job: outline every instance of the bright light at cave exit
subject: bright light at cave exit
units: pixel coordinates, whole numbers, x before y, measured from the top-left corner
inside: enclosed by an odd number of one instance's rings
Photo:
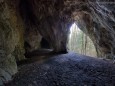
[[[85,55],[90,56],[96,57],[97,55],[96,56],[96,51],[93,43],[91,39],[83,33],[75,23],[74,22],[70,28],[70,32],[69,36],[68,45],[67,43],[68,50],[81,54]]]
[[[69,36],[71,40],[72,33],[74,30],[75,28],[78,34],[79,32],[80,34],[80,30],[78,26],[74,23],[73,23],[70,29],[70,35]]]

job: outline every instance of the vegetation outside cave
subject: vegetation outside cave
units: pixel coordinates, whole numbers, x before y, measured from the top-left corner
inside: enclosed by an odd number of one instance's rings
[[[91,39],[79,29],[79,28],[75,23],[73,24],[72,25],[70,29],[70,33],[68,39],[69,37],[68,45],[67,45],[69,50],[74,52],[77,53],[84,55],[95,57],[97,57],[97,55],[95,47]]]

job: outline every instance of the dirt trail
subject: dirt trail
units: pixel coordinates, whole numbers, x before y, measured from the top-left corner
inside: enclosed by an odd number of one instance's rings
[[[36,62],[29,64],[27,64],[23,66],[19,69],[19,71],[15,76],[13,80],[8,84],[5,86],[115,86],[115,64],[108,60],[104,60],[90,57],[77,54],[73,53],[69,53],[67,54],[62,54],[54,56],[51,56],[53,57],[49,59],[40,63],[36,61]]]

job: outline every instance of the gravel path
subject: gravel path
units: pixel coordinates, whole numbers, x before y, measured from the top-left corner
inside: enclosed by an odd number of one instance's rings
[[[77,54],[73,53],[69,53],[67,54],[63,54],[54,56],[51,58],[47,60],[42,62],[43,63],[36,62],[29,64],[27,64],[23,66],[20,68],[18,73],[17,73],[12,81],[5,86],[115,86],[115,64],[108,60],[104,60],[90,57]]]

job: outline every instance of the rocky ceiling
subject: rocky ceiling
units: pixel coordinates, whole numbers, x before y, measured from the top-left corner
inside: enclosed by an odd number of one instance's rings
[[[35,49],[39,48],[39,43],[42,37],[46,39],[54,50],[56,52],[67,52],[66,44],[68,40],[68,36],[70,27],[74,22],[79,26],[81,30],[91,38],[96,48],[98,56],[100,57],[115,58],[115,1],[113,0],[11,0],[0,0],[0,75],[4,76],[0,78],[0,82],[9,80],[11,79],[11,75],[15,74],[17,72],[17,68],[15,58],[18,60],[24,59],[24,52],[25,54],[24,44],[25,42],[29,44],[30,48],[28,49],[31,51]]]
[[[70,27],[73,22],[76,22],[79,27],[88,35],[90,36],[90,37],[93,41],[98,53],[98,56],[106,56],[110,55],[115,54],[115,45],[114,47],[115,41],[114,39],[115,35],[115,10],[115,2],[111,0],[88,0],[41,0],[37,1],[37,0],[23,0],[19,2],[19,7],[20,13],[24,21],[25,21],[26,29],[30,29],[32,27],[36,28],[40,33],[40,34],[48,40],[53,47],[56,52],[61,51],[66,51],[67,35],[68,32]],[[52,35],[49,34],[52,33]]]

